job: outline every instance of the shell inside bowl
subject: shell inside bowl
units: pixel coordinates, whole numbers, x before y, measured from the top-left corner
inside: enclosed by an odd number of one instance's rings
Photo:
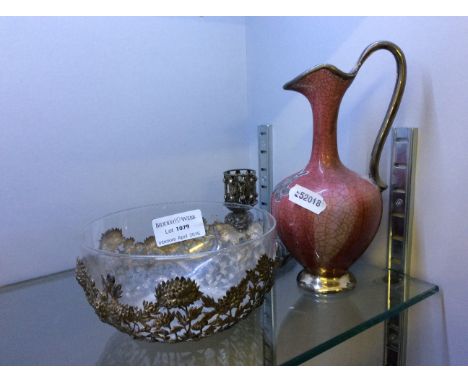
[[[76,278],[84,290],[88,300],[101,320],[134,337],[159,342],[178,342],[202,338],[228,328],[246,316],[263,302],[264,296],[272,287],[276,239],[275,219],[268,213],[255,207],[217,203],[176,203],[141,207],[112,214],[95,221],[86,228],[81,257],[77,261]],[[157,218],[200,208],[202,213],[206,236],[158,247],[153,235],[151,221]]]

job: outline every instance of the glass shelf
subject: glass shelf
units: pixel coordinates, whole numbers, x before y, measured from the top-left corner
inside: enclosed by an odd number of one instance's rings
[[[298,288],[295,279],[301,267],[291,259],[278,273],[269,302],[254,312],[246,319],[228,330],[197,342],[174,344],[148,343],[136,340],[99,321],[93,310],[87,303],[83,292],[75,280],[73,270],[0,288],[0,334],[2,338],[0,349],[0,365],[253,365],[274,364],[295,365],[300,364],[402,311],[437,292],[439,287],[404,276],[391,288],[401,288],[406,284],[404,300],[388,308],[387,271],[364,264],[357,264],[351,269],[358,281],[355,290],[325,298],[318,298]]]
[[[291,261],[278,273],[272,298],[273,304],[273,314],[272,327],[274,336],[272,342],[274,363],[284,365],[298,365],[307,361],[327,350],[379,323],[396,316],[401,312],[413,305],[438,292],[438,287],[434,285],[359,262],[350,269],[357,279],[357,286],[351,291],[324,297],[317,297],[312,294],[301,289],[296,284],[296,277],[302,268],[296,261]],[[393,301],[388,301],[389,291],[389,284],[393,295],[399,295],[401,291],[402,300],[397,303]],[[388,283],[390,277],[399,282]]]

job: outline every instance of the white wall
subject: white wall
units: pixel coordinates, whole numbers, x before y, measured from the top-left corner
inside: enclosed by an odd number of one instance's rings
[[[109,212],[134,206],[171,200],[223,200],[222,172],[228,168],[248,166],[249,162],[244,120],[246,116],[245,27],[244,18],[0,18],[0,285],[73,267],[79,251],[81,228],[89,221]]]
[[[390,40],[400,45],[406,54],[408,65],[408,79],[406,91],[395,125],[420,128],[415,201],[414,237],[411,272],[413,276],[438,284],[441,288],[441,294],[428,300],[411,310],[408,355],[408,364],[468,364],[468,317],[467,294],[468,244],[467,226],[468,206],[464,197],[468,184],[467,170],[468,118],[467,104],[468,96],[468,49],[466,43],[468,32],[468,18],[247,18],[247,59],[248,65],[249,133],[253,139],[256,125],[268,122],[274,125],[274,177],[276,183],[286,176],[302,168],[309,159],[311,144],[311,111],[306,99],[298,93],[282,91],[281,86],[301,72],[317,64],[331,63],[346,71],[352,68],[363,49],[370,43],[377,40]],[[379,52],[367,61],[343,100],[339,121],[339,149],[344,164],[361,174],[366,174],[372,145],[384,114],[394,85],[395,67],[393,57],[387,52]],[[384,221],[378,235],[362,260],[381,265],[385,264],[386,242],[386,225]],[[388,176],[388,144],[381,163],[382,176]],[[251,148],[251,159],[255,161],[255,147]]]

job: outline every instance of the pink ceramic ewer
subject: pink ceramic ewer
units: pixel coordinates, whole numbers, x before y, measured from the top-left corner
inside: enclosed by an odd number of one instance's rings
[[[278,184],[273,193],[271,202],[272,213],[277,220],[278,233],[283,243],[291,254],[304,266],[304,270],[297,276],[299,285],[318,294],[334,293],[354,288],[355,280],[348,268],[362,255],[373,239],[379,227],[382,215],[382,202],[381,193],[387,186],[380,178],[378,169],[381,152],[402,98],[406,80],[406,64],[403,52],[393,43],[384,41],[375,43],[366,48],[359,59],[356,66],[349,74],[329,65],[318,66],[302,74],[284,85],[284,89],[297,91],[305,96],[311,104],[313,113],[313,146],[310,160],[304,169],[288,177]],[[340,160],[337,148],[337,118],[341,100],[347,89],[351,84],[365,60],[378,49],[385,49],[392,53],[397,63],[397,80],[392,98],[372,151],[368,180],[345,167]]]

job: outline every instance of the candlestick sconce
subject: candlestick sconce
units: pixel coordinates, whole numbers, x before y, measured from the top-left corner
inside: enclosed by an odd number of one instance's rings
[[[257,178],[255,170],[247,169],[232,169],[224,172],[224,183],[225,187],[224,198],[226,203],[234,203],[254,206],[257,202],[258,195],[256,191],[256,184]]]
[[[254,206],[257,202],[258,195],[256,191],[256,184],[257,178],[255,170],[247,169],[232,169],[224,172],[224,198],[226,207],[233,211],[225,217],[225,223],[231,225],[240,231],[244,230],[250,225],[252,217],[245,208],[235,208],[238,204]]]

